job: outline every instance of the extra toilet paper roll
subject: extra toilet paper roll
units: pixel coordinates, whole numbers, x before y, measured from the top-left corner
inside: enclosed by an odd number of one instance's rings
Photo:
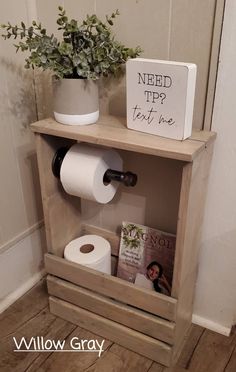
[[[63,160],[60,172],[60,177],[63,187],[67,193],[75,196],[105,204],[112,200],[120,183],[113,181],[108,184],[104,184],[103,179],[105,173],[108,168],[120,171],[123,169],[123,163],[121,157],[115,150],[109,149],[105,149],[80,143],[77,143],[71,147],[65,156],[64,160]]]
[[[104,273],[111,274],[111,248],[110,244],[107,240],[100,236],[94,235],[84,235],[72,241],[65,247],[64,254],[65,259],[94,269],[100,271]]]

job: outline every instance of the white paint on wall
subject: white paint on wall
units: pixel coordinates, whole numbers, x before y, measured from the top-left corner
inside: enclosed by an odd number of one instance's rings
[[[43,257],[42,246],[45,246],[44,229],[41,227],[25,237],[22,240],[18,241],[7,250],[3,251],[0,255],[0,313],[3,311],[37,283],[45,273],[43,267]]]
[[[30,25],[33,20],[38,21],[37,13],[37,9],[36,0],[26,0],[27,11],[28,17],[28,21]]]
[[[195,318],[206,320],[203,325],[211,329],[213,323],[217,325],[214,330],[221,332],[220,327],[230,328],[236,321],[236,195],[235,191],[236,179],[236,128],[235,124],[236,114],[235,94],[236,80],[236,9],[236,2],[232,0],[227,0],[226,5],[223,29],[215,103],[213,117],[212,130],[217,132],[217,137],[210,176],[203,228],[203,234],[198,277],[194,310]]]
[[[15,245],[26,237],[31,234],[35,231],[40,228],[44,225],[44,221],[42,220],[33,225],[31,227],[17,235],[12,239],[0,246],[0,254],[1,254],[9,249],[13,246]]]
[[[13,39],[8,42],[0,38],[0,164],[1,181],[0,186],[0,313],[35,284],[42,277],[43,261],[43,248],[45,244],[42,238],[42,230],[38,229],[42,216],[41,199],[33,134],[29,128],[29,124],[36,120],[36,106],[32,71],[25,71],[24,66],[24,60],[26,56],[22,53],[16,53]],[[9,19],[14,25],[22,20],[26,23],[36,16],[35,0],[9,0],[5,2],[0,2],[1,23],[6,23]]]

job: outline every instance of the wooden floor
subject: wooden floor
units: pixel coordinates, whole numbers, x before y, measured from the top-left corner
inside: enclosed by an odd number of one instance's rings
[[[43,280],[2,314],[0,316],[0,372],[13,372],[32,371],[78,372],[82,371],[91,372],[180,372],[188,371],[195,372],[236,372],[236,331],[232,332],[231,337],[226,337],[200,327],[193,325],[185,347],[176,366],[168,369],[148,359],[126,349],[108,340],[104,344],[105,350],[99,358],[97,353],[84,352],[80,353],[76,352],[70,353],[63,352],[59,353],[53,352],[14,352],[15,346],[13,336],[19,341],[24,336],[28,341],[31,337],[42,336],[46,339],[69,340],[74,336],[83,339],[98,339],[101,343],[102,338],[53,315],[49,313],[45,281]]]

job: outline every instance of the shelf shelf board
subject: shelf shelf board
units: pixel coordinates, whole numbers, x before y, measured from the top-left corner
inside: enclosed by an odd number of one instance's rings
[[[105,116],[101,116],[99,120],[96,124],[81,126],[71,126],[58,123],[52,118],[45,119],[32,124],[31,127],[34,132],[44,134],[95,144],[146,154],[184,161],[192,162],[197,155],[206,147],[209,142],[215,139],[216,135],[214,132],[199,131],[195,131],[189,139],[183,141],[173,140],[128,129],[127,129],[125,117]]]

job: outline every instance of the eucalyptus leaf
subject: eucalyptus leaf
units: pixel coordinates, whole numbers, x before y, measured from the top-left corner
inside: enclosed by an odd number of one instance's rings
[[[3,39],[18,38],[21,40],[18,45],[14,44],[16,51],[29,51],[29,56],[24,60],[26,61],[25,68],[31,68],[38,67],[44,70],[48,69],[52,71],[56,77],[61,78],[65,77],[97,79],[101,76],[107,76],[110,74],[115,74],[126,61],[129,58],[134,58],[141,54],[141,48],[137,47],[134,49],[126,47],[115,40],[110,28],[113,24],[115,19],[119,14],[118,10],[112,13],[110,17],[106,16],[105,22],[101,21],[95,14],[86,17],[80,24],[74,19],[68,20],[65,9],[61,6],[58,6],[59,12],[57,22],[58,28],[62,33],[62,40],[60,41],[52,34],[48,36],[46,28],[43,28],[41,24],[33,21],[31,26],[27,28],[22,20],[19,26],[13,25],[9,22],[0,26],[6,32],[2,34]]]

